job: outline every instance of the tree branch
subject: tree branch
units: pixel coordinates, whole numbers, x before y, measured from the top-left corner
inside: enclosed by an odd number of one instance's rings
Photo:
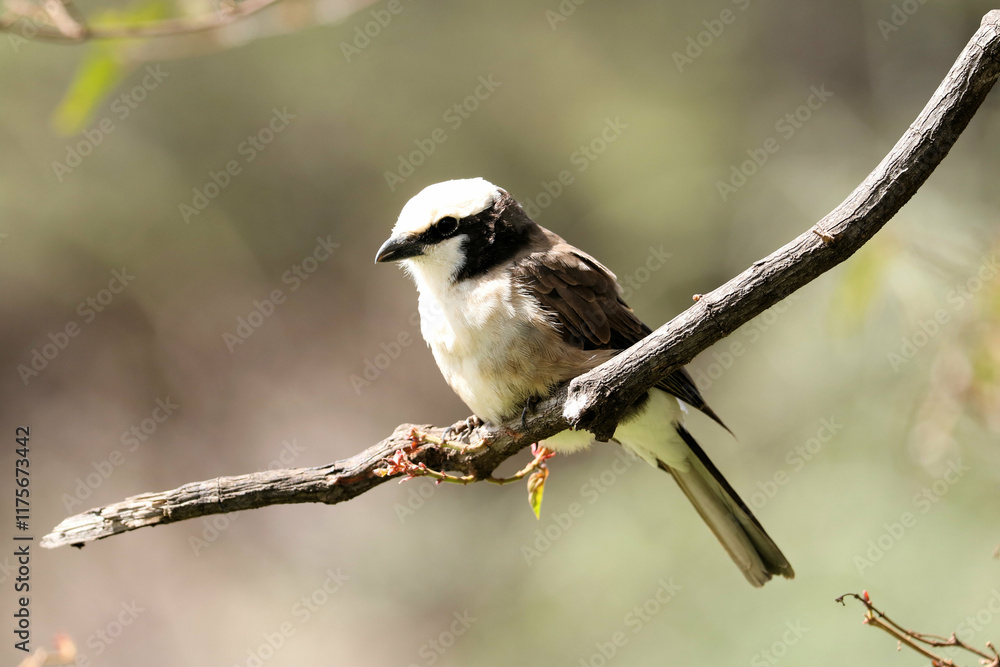
[[[993,10],[984,17],[982,24],[916,120],[889,153],[848,198],[812,228],[717,289],[699,298],[695,305],[622,354],[570,383],[564,416],[576,428],[591,430],[601,441],[610,438],[624,409],[659,379],[691,361],[698,353],[855,253],[916,193],[954,144],[992,88],[1000,72],[1000,10]]]
[[[210,515],[257,508],[271,505],[312,502],[333,504],[352,499],[393,478],[409,475],[408,471],[388,472],[394,469],[392,458],[401,450],[412,464],[423,464],[434,470],[459,470],[479,480],[486,480],[500,464],[534,441],[502,427],[487,425],[466,432],[466,437],[472,444],[465,448],[442,444],[445,429],[403,424],[388,438],[349,459],[318,467],[260,472],[191,483],[166,492],[141,494],[111,505],[94,509],[66,519],[40,541],[45,548],[69,545],[81,546],[85,543],[142,527],[160,525]],[[566,427],[555,409],[556,417],[540,415],[532,419],[528,431],[535,440],[553,435]]]
[[[701,297],[693,306],[614,359],[572,381],[538,404],[521,425],[520,419],[500,426],[484,425],[466,432],[466,440],[478,446],[461,450],[435,442],[445,438],[442,428],[399,426],[390,437],[350,459],[315,468],[270,471],[189,484],[165,493],[144,494],[66,519],[41,541],[43,546],[78,545],[145,526],[164,524],[202,516],[286,503],[317,502],[332,504],[349,500],[402,473],[379,474],[392,470],[389,460],[400,450],[415,464],[442,471],[457,470],[478,479],[487,479],[499,465],[528,445],[567,428],[586,428],[601,440],[609,440],[625,407],[660,379],[692,360],[696,355],[793,292],[854,254],[913,196],[964,130],[1000,74],[1000,9],[986,14],[983,22],[920,115],[886,157],[852,194],[814,227],[714,291]]]

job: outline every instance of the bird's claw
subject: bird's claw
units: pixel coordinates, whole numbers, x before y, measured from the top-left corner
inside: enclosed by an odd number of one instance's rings
[[[449,441],[460,441],[468,444],[468,435],[474,430],[484,424],[481,419],[474,415],[445,428],[443,435],[443,439]]]

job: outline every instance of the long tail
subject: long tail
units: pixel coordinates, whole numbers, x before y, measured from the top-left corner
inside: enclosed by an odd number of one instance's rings
[[[688,458],[688,469],[684,472],[657,459],[658,467],[670,473],[712,531],[751,584],[759,588],[775,574],[794,579],[793,568],[753,514],[687,430],[679,424],[675,424],[676,430],[690,451]]]

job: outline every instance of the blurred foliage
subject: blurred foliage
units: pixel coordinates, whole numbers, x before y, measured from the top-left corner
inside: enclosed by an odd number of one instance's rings
[[[553,24],[570,3],[432,3],[370,4],[330,0],[278,6],[214,35],[82,47],[1,40],[0,173],[0,336],[3,428],[33,427],[33,529],[37,535],[74,511],[195,480],[274,467],[318,465],[356,453],[402,422],[450,424],[468,413],[442,380],[414,322],[415,290],[403,273],[371,263],[405,201],[425,185],[449,178],[483,176],[540,207],[539,221],[599,258],[630,285],[629,304],[653,327],[811,226],[851,192],[912,122],[991,6],[976,0],[924,4],[877,0],[830,3],[584,3]],[[539,521],[524,508],[524,486],[391,484],[341,507],[291,506],[196,521],[109,539],[83,549],[36,553],[32,606],[35,641],[66,631],[92,665],[249,664],[270,652],[265,664],[598,664],[611,641],[615,664],[913,664],[831,601],[838,594],[866,588],[917,627],[961,627],[977,645],[1000,636],[995,614],[1000,418],[1000,281],[988,274],[998,234],[1000,105],[994,92],[944,162],[915,197],[862,253],[703,353],[689,368],[738,441],[694,414],[690,428],[790,558],[798,578],[751,589],[666,475],[638,465],[621,470],[611,446],[552,460]],[[780,147],[723,201],[718,187],[771,137]],[[823,86],[833,95],[789,136],[780,123]],[[110,643],[100,639],[132,602],[143,610]],[[231,350],[223,337],[251,319],[260,325]],[[58,348],[25,383],[18,369]],[[180,406],[162,423],[151,416],[165,398]],[[613,141],[597,141],[610,121],[626,125]],[[111,292],[114,270],[135,276],[123,290]],[[315,250],[328,240],[340,244],[324,262]],[[145,65],[161,68],[155,85],[144,86]],[[385,174],[413,169],[391,190]],[[698,53],[679,72],[675,54]],[[553,194],[564,170],[572,181]],[[60,338],[72,321],[80,333]]]
[[[65,95],[53,112],[53,124],[56,131],[64,136],[80,133],[93,118],[99,107],[121,82],[126,74],[126,64],[123,60],[123,51],[131,40],[94,41],[85,47],[86,53]],[[163,0],[149,0],[123,10],[104,10],[93,18],[104,26],[123,25],[140,25],[165,18],[169,15],[169,4]]]
[[[102,42],[90,45],[89,52],[81,64],[75,79],[55,110],[53,116],[53,124],[57,132],[64,135],[71,135],[81,131],[97,110],[98,106],[121,81],[125,74],[123,66],[119,58],[120,45],[113,42]]]
[[[843,275],[837,286],[831,301],[829,324],[832,330],[844,333],[856,334],[867,321],[874,302],[880,299],[885,277],[893,258],[883,236],[873,240],[864,248],[856,254],[842,271]]]

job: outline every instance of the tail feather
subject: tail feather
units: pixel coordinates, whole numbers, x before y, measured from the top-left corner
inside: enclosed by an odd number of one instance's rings
[[[658,460],[659,467],[670,473],[712,531],[751,584],[760,587],[775,575],[794,578],[794,571],[778,547],[769,536],[750,510],[686,429],[677,423],[676,430],[694,456],[689,457],[688,470],[683,471]]]

